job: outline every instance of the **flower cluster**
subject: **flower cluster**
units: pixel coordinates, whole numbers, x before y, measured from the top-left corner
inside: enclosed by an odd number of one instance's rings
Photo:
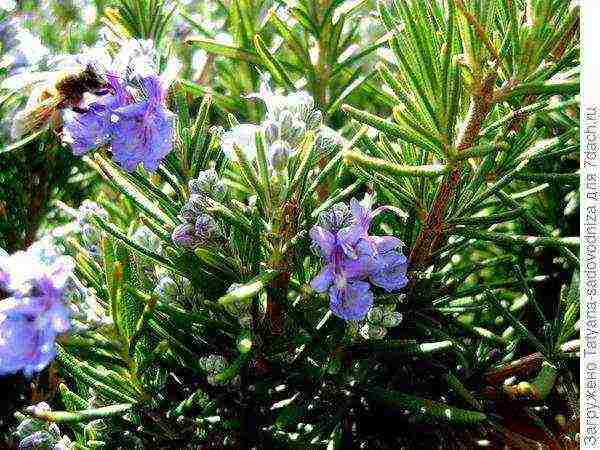
[[[163,159],[172,149],[174,114],[165,107],[166,90],[157,74],[152,74],[141,78],[136,90],[122,78],[108,72],[106,76],[109,87],[109,92],[88,105],[75,111],[67,110],[64,115],[64,141],[70,143],[74,154],[81,155],[100,146],[110,144],[114,161],[131,173],[141,162],[148,171],[155,171]]]
[[[71,258],[58,255],[47,241],[38,241],[26,251],[17,252],[12,255],[0,256],[0,287],[11,296],[0,301],[0,375],[22,371],[28,376],[46,367],[55,355],[54,343],[57,336],[69,330],[69,309],[64,303],[65,287],[73,269],[74,264]]]
[[[190,197],[183,207],[180,215],[184,222],[176,227],[172,233],[172,240],[177,244],[190,248],[194,248],[200,245],[206,245],[214,240],[218,236],[219,230],[216,222],[213,217],[206,213],[205,203],[207,199],[221,200],[225,194],[225,187],[222,181],[214,169],[210,169],[199,173],[198,178],[189,181],[189,185]]]
[[[8,73],[12,75],[29,70],[36,69],[36,66],[49,56],[49,51],[42,43],[40,37],[34,34],[24,26],[26,17],[14,16],[5,19],[0,22],[0,47],[5,50],[0,59],[0,66],[7,69]]]
[[[60,429],[56,423],[50,423],[37,418],[27,417],[19,425],[14,433],[19,442],[19,450],[51,449],[52,450],[68,450],[74,447],[68,436],[63,436]],[[28,411],[38,413],[46,412],[51,410],[50,406],[45,402],[41,402],[27,408]]]
[[[196,305],[202,300],[195,291],[189,279],[182,277],[176,277],[174,278],[166,274],[161,274],[154,289],[154,294],[158,296],[163,303],[175,305]]]
[[[268,78],[264,77],[258,93],[251,94],[247,97],[263,100],[266,108],[265,120],[259,125],[241,123],[222,135],[221,146],[225,154],[231,159],[235,159],[234,145],[240,148],[251,161],[256,155],[255,134],[262,130],[265,136],[268,152],[267,156],[271,167],[277,171],[281,171],[286,166],[288,158],[298,150],[308,132],[316,133],[316,144],[319,151],[323,152],[330,151],[339,145],[341,138],[336,132],[323,125],[323,117],[321,112],[315,108],[314,100],[307,92],[301,91],[286,95],[275,93],[270,87]]]
[[[398,326],[401,322],[403,317],[402,314],[395,309],[395,305],[391,304],[372,308],[359,330],[361,336],[366,339],[381,339],[385,337],[387,333],[387,329]]]
[[[101,257],[100,245],[101,235],[97,227],[91,223],[90,218],[94,216],[97,216],[104,220],[108,220],[109,216],[107,211],[101,206],[95,202],[88,200],[84,200],[78,209],[75,213],[76,217],[76,225],[81,234],[83,246],[90,252],[90,254],[97,258]]]
[[[92,329],[113,324],[112,318],[109,316],[101,305],[94,291],[82,285],[80,281],[72,277],[65,290],[65,295],[70,311],[71,327],[70,334],[84,333]]]
[[[362,320],[372,308],[374,296],[371,290],[372,285],[379,287],[388,292],[396,291],[407,285],[407,258],[397,249],[402,242],[394,236],[372,236],[368,234],[371,223],[374,217],[390,207],[380,207],[372,211],[372,198],[367,195],[362,204],[353,198],[350,203],[350,209],[342,205],[337,205],[321,217],[320,224],[312,227],[310,234],[314,245],[326,264],[318,275],[312,280],[311,285],[317,292],[328,292],[330,300],[330,308],[335,315],[346,320]]]
[[[227,384],[229,382],[218,378],[227,368],[229,364],[226,358],[220,355],[212,354],[205,357],[201,357],[198,363],[200,368],[206,372],[207,380],[208,383],[214,386],[219,386]],[[235,385],[239,384],[240,379],[238,375],[230,382]]]
[[[105,89],[88,94],[80,104],[63,111],[63,141],[69,144],[76,155],[82,155],[101,146],[110,145],[113,159],[127,171],[132,172],[140,163],[149,171],[155,171],[162,160],[172,149],[173,142],[175,115],[166,108],[166,95],[169,84],[179,69],[178,61],[170,59],[162,75],[157,74],[160,56],[151,40],[138,40],[132,39],[121,43],[121,50],[113,59],[104,48],[89,48],[82,54],[59,57],[60,64],[69,67],[91,67],[105,82]]]

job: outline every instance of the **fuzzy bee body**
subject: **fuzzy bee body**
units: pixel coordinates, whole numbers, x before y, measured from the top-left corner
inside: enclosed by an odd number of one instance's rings
[[[85,93],[92,92],[97,92],[107,87],[107,82],[96,72],[92,66],[88,65],[78,73],[61,73],[56,77],[57,81],[53,85],[50,84],[42,90],[32,104],[28,104],[24,109],[17,113],[14,119],[12,133],[14,138],[19,138],[36,132],[51,124],[58,126],[60,122],[60,109],[77,107],[82,101]]]

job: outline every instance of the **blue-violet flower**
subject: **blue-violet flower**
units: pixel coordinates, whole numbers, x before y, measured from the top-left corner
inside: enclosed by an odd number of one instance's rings
[[[397,250],[402,241],[392,236],[372,236],[368,234],[372,219],[385,210],[396,210],[388,206],[378,208],[372,211],[372,198],[366,195],[362,206],[355,198],[350,201],[351,218],[347,219],[347,209],[336,205],[335,210],[322,216],[320,221],[321,225],[314,225],[310,232],[313,243],[326,263],[319,274],[311,282],[311,286],[318,292],[329,293],[331,310],[336,315],[346,320],[362,320],[370,310],[373,304],[373,294],[371,290],[371,284],[382,288],[388,292],[399,290],[407,284],[407,258]]]
[[[42,243],[33,244],[27,251],[21,251],[9,256],[0,256],[0,286],[11,296],[0,301],[0,375],[21,371],[28,376],[41,370],[48,365],[55,355],[54,343],[57,336],[69,330],[69,310],[63,302],[63,293],[74,266],[72,258],[54,255],[42,247]]]

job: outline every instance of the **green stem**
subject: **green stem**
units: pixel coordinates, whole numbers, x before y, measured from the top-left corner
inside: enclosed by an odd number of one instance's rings
[[[132,408],[133,405],[129,403],[124,403],[93,409],[82,410],[74,412],[60,411],[44,411],[37,413],[31,413],[33,416],[39,419],[52,422],[73,423],[92,420],[109,417],[117,415],[121,415]]]

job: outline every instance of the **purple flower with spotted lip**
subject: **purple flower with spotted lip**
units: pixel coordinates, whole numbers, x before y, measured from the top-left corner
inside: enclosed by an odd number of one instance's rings
[[[165,107],[165,89],[158,75],[149,75],[139,80],[139,86],[144,98],[136,102],[123,79],[115,75],[107,74],[110,92],[102,96],[81,111],[67,111],[64,115],[64,140],[71,144],[74,154],[81,155],[102,145],[111,144],[113,159],[127,171],[132,172],[140,163],[149,171],[155,171],[165,156],[171,151],[173,143],[173,132],[175,115]]]
[[[330,303],[330,309],[335,315],[346,320],[358,321],[363,319],[371,309],[373,305],[374,296],[370,289],[369,283],[361,281],[349,282],[345,287],[332,286],[329,291]]]
[[[310,235],[314,242],[319,248],[321,255],[327,263],[321,271],[311,282],[311,286],[318,292],[324,293],[329,289],[331,285],[342,286],[346,286],[349,282],[366,277],[374,269],[374,260],[368,255],[356,255],[345,240],[345,237],[341,230],[336,233],[333,233],[317,225],[310,230]]]
[[[380,207],[372,211],[372,197],[366,196],[362,206],[355,198],[350,201],[352,219],[350,224],[338,230],[333,229],[329,230],[317,225],[313,226],[310,232],[313,244],[317,246],[320,254],[326,263],[319,274],[311,282],[311,287],[319,293],[329,292],[330,308],[334,314],[346,320],[362,320],[373,306],[373,294],[370,289],[372,284],[390,292],[400,289],[407,284],[406,272],[407,268],[406,256],[396,250],[401,244],[400,239],[392,236],[370,236],[369,231],[372,220],[380,213],[387,210],[398,211],[388,206]]]
[[[58,256],[47,259],[35,244],[25,252],[18,252],[10,256],[0,256],[0,284],[13,296],[0,301],[0,375],[21,371],[28,376],[46,367],[55,356],[54,342],[57,336],[70,329],[69,310],[63,303],[62,298],[66,283],[72,272],[74,263],[71,258]]]
[[[141,162],[147,171],[155,171],[162,160],[172,149],[173,129],[175,115],[164,106],[165,92],[158,77],[152,76],[142,80],[143,89],[147,95],[146,100],[115,109],[111,115],[111,130],[113,159],[117,162],[127,171],[132,172]]]

